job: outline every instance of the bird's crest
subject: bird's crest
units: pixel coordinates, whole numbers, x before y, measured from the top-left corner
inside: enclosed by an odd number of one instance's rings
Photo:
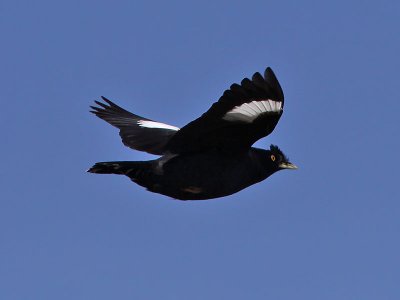
[[[279,154],[283,159],[283,161],[288,162],[289,160],[289,158],[282,152],[278,146],[271,144],[270,147],[270,151],[274,153]]]

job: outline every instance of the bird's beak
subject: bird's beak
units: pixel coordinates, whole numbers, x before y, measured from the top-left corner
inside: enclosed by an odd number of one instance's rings
[[[283,162],[279,164],[279,167],[282,169],[289,169],[294,170],[299,168],[295,165],[289,162]]]

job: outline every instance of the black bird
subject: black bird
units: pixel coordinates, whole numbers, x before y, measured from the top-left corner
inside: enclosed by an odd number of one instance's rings
[[[284,169],[297,169],[277,146],[271,145],[269,151],[253,147],[253,143],[271,133],[277,124],[283,112],[284,96],[280,85],[271,68],[267,68],[263,76],[258,72],[253,75],[251,80],[245,77],[240,84],[233,84],[207,112],[181,129],[132,114],[102,96],[105,103],[94,101],[99,107],[92,106],[92,113],[119,129],[122,142],[130,148],[161,156],[157,159],[148,161],[126,161],[98,162],[87,171],[93,173],[126,175],[133,181],[153,192],[182,200],[203,200],[230,195],[265,179],[277,171]]]

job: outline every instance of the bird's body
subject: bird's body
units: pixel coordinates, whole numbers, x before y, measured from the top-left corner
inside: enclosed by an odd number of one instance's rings
[[[269,134],[275,127],[283,111],[283,93],[271,69],[267,68],[264,78],[257,72],[251,80],[245,78],[240,85],[234,85],[202,116],[180,129],[176,127],[144,118],[126,111],[104,97],[103,99],[108,105],[95,101],[100,107],[92,107],[96,115],[119,129],[124,144],[132,148],[162,156],[156,160],[133,162],[127,161],[103,162],[97,163],[88,171],[93,173],[126,175],[133,181],[153,192],[162,194],[179,200],[203,200],[226,196],[237,192],[266,178],[280,169],[296,169],[278,147],[271,145],[270,150],[259,149],[250,146],[258,139]]]
[[[102,168],[108,172],[126,175],[136,183],[144,187],[153,192],[159,193],[176,199],[185,200],[200,200],[209,199],[226,196],[237,192],[249,186],[265,179],[276,171],[269,158],[268,151],[255,148],[251,148],[245,153],[228,154],[221,156],[219,151],[213,151],[197,153],[190,153],[179,155],[165,155],[158,159],[144,162],[117,162],[99,163],[92,168],[94,170]]]

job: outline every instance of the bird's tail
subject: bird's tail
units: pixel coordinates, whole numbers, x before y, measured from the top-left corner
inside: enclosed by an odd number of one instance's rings
[[[143,161],[115,161],[113,162],[98,162],[90,168],[87,172],[101,174],[113,174],[126,175],[131,178],[136,178],[143,170],[147,169],[149,162]]]

